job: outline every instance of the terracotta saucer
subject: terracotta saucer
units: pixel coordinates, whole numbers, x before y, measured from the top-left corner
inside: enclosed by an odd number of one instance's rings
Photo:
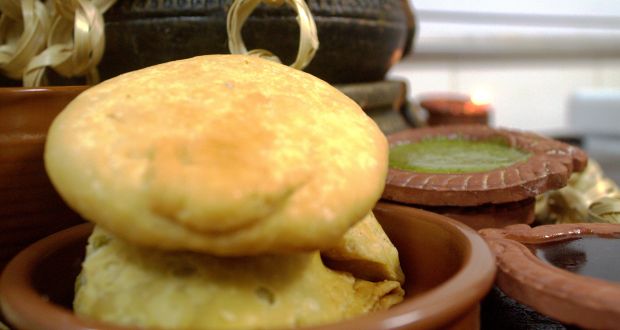
[[[495,143],[520,152],[526,155],[523,159],[510,164],[478,171],[446,173],[395,168],[391,163],[383,196],[384,200],[416,206],[446,214],[464,222],[474,228],[497,227],[517,223],[531,223],[534,219],[534,204],[532,199],[543,192],[565,186],[572,172],[583,170],[587,164],[587,154],[578,148],[535,134],[504,129],[497,129],[482,125],[454,125],[405,130],[388,136],[391,149],[399,146],[437,139]],[[503,212],[501,218],[495,211]]]
[[[607,329],[617,329],[620,322],[620,258],[617,252],[620,247],[620,224],[611,224],[580,223],[548,225],[531,228],[526,225],[509,226],[503,229],[485,229],[480,231],[495,254],[498,271],[496,285],[509,296],[543,314],[564,323],[577,325],[584,328]]]

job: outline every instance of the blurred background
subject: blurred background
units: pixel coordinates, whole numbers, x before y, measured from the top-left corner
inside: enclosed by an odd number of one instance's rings
[[[445,104],[423,103],[425,94],[441,92],[461,95],[477,104],[475,109],[455,119],[477,121],[495,126],[532,131],[581,145],[616,182],[620,181],[620,8],[620,0],[532,0],[510,1],[481,0],[306,0],[316,24],[321,47],[305,70],[335,85],[361,105],[386,134],[414,126],[441,123],[433,120],[432,107],[445,108]],[[233,1],[89,0],[89,13],[100,13],[88,19],[84,8],[65,0],[0,1],[0,13],[4,23],[0,27],[0,86],[24,86],[88,85],[136,69],[172,60],[206,54],[228,53],[227,13]],[[274,7],[263,3],[249,17],[240,34],[249,49],[263,48],[279,55],[283,63],[292,63],[296,55],[300,32],[295,11],[288,6]],[[68,6],[72,10],[55,10],[56,6]],[[63,24],[48,24],[57,20]]]
[[[620,66],[620,0],[543,0],[502,1],[484,0],[411,0],[418,20],[418,30],[414,50],[390,71],[390,77],[407,79],[410,96],[437,91],[461,92],[489,102],[494,107],[489,121],[492,125],[533,131],[556,137],[576,139],[604,166],[607,175],[620,182]]]

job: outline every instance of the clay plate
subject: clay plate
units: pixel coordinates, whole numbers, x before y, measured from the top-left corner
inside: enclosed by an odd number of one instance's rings
[[[490,289],[495,275],[493,256],[484,241],[477,233],[460,223],[436,214],[412,208],[379,203],[375,210],[376,216],[400,252],[401,263],[407,278],[405,289],[407,293],[404,302],[386,311],[378,312],[335,324],[312,328],[317,330],[358,329],[479,329],[479,302]],[[87,237],[92,229],[92,225],[84,224],[60,232],[36,243],[19,254],[7,267],[0,281],[0,294],[2,311],[11,324],[21,329],[62,329],[66,330],[83,329],[126,329],[76,317],[68,307],[72,299],[74,281],[80,266]]]
[[[525,161],[485,172],[454,174],[421,173],[391,168],[389,170],[383,198],[391,201],[428,206],[477,206],[489,203],[496,204],[515,202],[531,198],[548,190],[557,189],[565,186],[571,173],[583,170],[587,164],[587,154],[578,148],[535,134],[503,129],[496,129],[481,125],[455,125],[406,130],[388,136],[389,146],[420,141],[431,138],[459,138],[476,141],[501,140],[510,147],[531,153],[530,157]]]
[[[498,268],[497,286],[509,296],[539,312],[562,322],[586,328],[607,329],[617,329],[620,322],[620,272],[618,268],[617,247],[620,243],[620,224],[608,224],[582,223],[580,224],[561,224],[540,226],[532,228],[526,225],[509,226],[503,229],[485,229],[480,231],[495,254]],[[605,240],[607,245],[596,244],[596,249],[588,248],[584,252],[569,245],[577,243],[586,248],[588,240]],[[598,272],[602,269],[605,276],[614,275],[616,280],[606,280],[599,276],[595,277],[577,273],[589,268],[588,272]],[[617,262],[598,261],[599,267],[586,266],[603,256],[615,258]],[[616,245],[615,251],[602,252],[601,246],[609,246],[610,242]],[[534,254],[542,250],[542,255],[552,256],[547,260]],[[597,256],[597,251],[602,254]]]

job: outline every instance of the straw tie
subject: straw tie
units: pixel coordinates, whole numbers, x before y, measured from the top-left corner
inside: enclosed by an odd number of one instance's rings
[[[113,5],[116,0],[53,0],[53,13],[51,27],[47,40],[47,48],[33,59],[28,65],[24,77],[24,86],[37,86],[41,84],[44,78],[46,68],[50,67],[64,77],[86,76],[88,85],[99,82],[99,75],[96,67],[102,58],[105,47],[105,41],[103,13]]]
[[[241,36],[241,30],[248,17],[261,2],[273,6],[279,6],[286,4],[293,8],[297,14],[297,20],[300,27],[300,34],[298,52],[295,60],[290,66],[300,70],[306,67],[310,62],[318,49],[319,45],[316,26],[310,10],[304,0],[235,0],[228,11],[227,22],[228,43],[229,49],[232,54],[247,54],[257,56],[281,63],[280,59],[268,50],[260,49],[256,49],[248,51]]]
[[[50,19],[48,11],[45,5],[38,0],[0,0],[0,70],[5,75],[16,80],[22,80],[24,72],[30,60],[45,47],[46,41],[45,35],[50,25]]]

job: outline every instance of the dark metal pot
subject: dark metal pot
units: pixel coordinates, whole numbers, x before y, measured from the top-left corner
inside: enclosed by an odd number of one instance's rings
[[[226,26],[226,15],[232,0],[120,0],[105,14],[107,43],[104,57],[99,67],[103,80],[121,73],[172,60],[207,54],[228,53]],[[414,16],[407,0],[307,0],[316,23],[320,42],[320,47],[314,59],[305,70],[331,83],[350,83],[382,80],[388,70],[410,48],[415,30]],[[298,47],[299,30],[294,11],[286,6],[277,8],[260,5],[249,18],[243,29],[243,37],[248,49],[261,48],[268,49],[280,57],[284,63],[292,63]]]

